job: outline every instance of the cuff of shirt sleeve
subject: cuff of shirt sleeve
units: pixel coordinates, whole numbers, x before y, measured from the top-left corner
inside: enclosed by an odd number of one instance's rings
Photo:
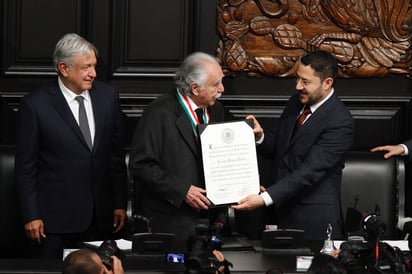
[[[264,139],[264,132],[261,137],[257,142],[256,140],[256,144],[258,144],[258,145],[262,143]]]
[[[399,144],[404,148],[404,153],[400,156],[408,156],[409,154],[407,146],[403,144]]]
[[[273,204],[273,201],[269,194],[266,192],[261,193],[260,195],[263,199],[266,206],[269,206]]]

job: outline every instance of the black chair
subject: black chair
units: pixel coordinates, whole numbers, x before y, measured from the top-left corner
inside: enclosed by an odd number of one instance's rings
[[[25,235],[19,208],[14,177],[14,147],[6,146],[2,146],[0,149],[0,233],[1,237],[0,244],[0,258],[23,258],[28,257],[28,241]]]
[[[347,157],[343,174],[341,193],[341,202],[347,230],[352,230],[360,227],[360,221],[353,218],[353,207],[362,213],[379,213],[374,211],[380,211],[380,219],[386,224],[384,239],[398,239],[401,231],[397,229],[398,218],[404,218],[405,190],[405,167],[403,158],[399,157],[395,157],[385,160],[382,154],[365,151],[351,151]]]

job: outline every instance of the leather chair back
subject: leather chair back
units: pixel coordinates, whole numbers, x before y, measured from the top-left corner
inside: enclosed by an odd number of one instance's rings
[[[28,257],[28,241],[24,232],[24,227],[22,223],[19,208],[14,177],[14,147],[6,146],[2,146],[0,149],[0,233],[1,237],[0,244],[0,258],[21,258]]]
[[[380,210],[380,218],[386,225],[385,239],[397,239],[400,231],[397,228],[398,217],[399,218],[404,216],[404,207],[405,191],[404,187],[405,181],[405,168],[403,159],[394,157],[389,159],[384,159],[382,154],[365,151],[351,151],[347,157],[343,174],[341,193],[341,202],[345,221],[345,225],[353,230],[353,226],[360,228],[360,224],[357,224],[355,219],[348,218],[347,213],[354,213],[349,208],[355,208],[362,213],[375,213],[376,209]]]

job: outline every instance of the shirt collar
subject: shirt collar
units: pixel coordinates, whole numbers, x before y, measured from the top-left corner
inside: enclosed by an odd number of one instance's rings
[[[74,100],[78,96],[77,94],[66,87],[61,80],[59,76],[58,78],[58,82],[60,89],[62,92],[67,101],[70,102]],[[90,101],[90,95],[89,90],[85,90],[79,95],[84,97],[86,101]]]
[[[188,97],[187,95],[187,98],[189,102],[192,109],[195,110],[199,108],[196,104],[189,95]]]
[[[316,104],[310,106],[310,108],[312,113],[316,111],[316,109],[320,107],[323,104],[332,96],[334,92],[334,88],[332,88],[331,91],[323,100]]]

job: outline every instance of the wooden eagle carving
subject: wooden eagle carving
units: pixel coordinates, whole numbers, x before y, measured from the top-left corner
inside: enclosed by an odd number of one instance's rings
[[[237,72],[244,71],[250,76],[259,76],[264,75],[276,77],[287,77],[295,74],[298,61],[300,57],[310,51],[321,49],[331,52],[337,59],[339,63],[339,76],[344,77],[384,77],[390,74],[402,74],[410,77],[411,71],[411,30],[412,18],[411,6],[410,0],[256,0],[219,0],[218,5],[217,27],[220,38],[218,48],[218,55],[227,74],[235,75]]]

